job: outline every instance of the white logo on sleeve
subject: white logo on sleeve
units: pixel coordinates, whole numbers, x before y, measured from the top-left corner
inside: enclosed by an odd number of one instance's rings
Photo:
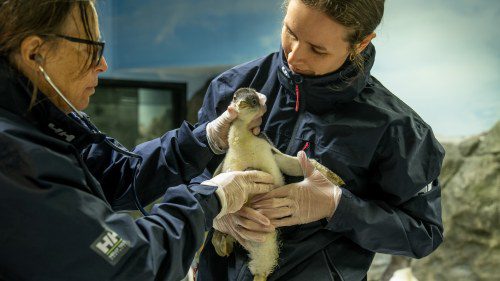
[[[424,194],[429,192],[435,188],[438,184],[437,180],[435,180],[428,184],[422,189],[417,193],[420,194]]]
[[[128,250],[129,246],[127,242],[118,236],[118,234],[110,230],[106,230],[92,243],[91,248],[111,264],[115,265]]]

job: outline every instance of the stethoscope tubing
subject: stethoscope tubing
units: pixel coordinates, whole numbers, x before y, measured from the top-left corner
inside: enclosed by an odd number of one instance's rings
[[[107,138],[105,138],[104,141],[110,148],[119,153],[129,157],[139,159],[133,171],[134,177],[131,184],[131,188],[134,196],[134,202],[137,208],[144,216],[148,216],[149,214],[144,208],[141,203],[138,196],[135,183],[136,183],[140,169],[143,159],[141,155],[130,151],[123,147],[121,147],[111,141]],[[44,78],[55,91],[72,110],[75,115],[94,133],[98,134],[102,134],[98,128],[91,122],[89,117],[83,114],[78,110],[74,106],[63,94],[58,87],[57,87],[41,65],[38,65],[38,67],[44,77]]]

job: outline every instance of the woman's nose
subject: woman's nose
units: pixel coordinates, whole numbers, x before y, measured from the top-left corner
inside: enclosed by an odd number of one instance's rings
[[[107,71],[108,67],[107,61],[106,60],[104,56],[103,56],[96,69],[98,73],[103,73]]]
[[[302,47],[299,43],[296,43],[292,44],[290,51],[288,54],[288,62],[292,64],[292,65],[296,65],[300,63],[303,59]]]

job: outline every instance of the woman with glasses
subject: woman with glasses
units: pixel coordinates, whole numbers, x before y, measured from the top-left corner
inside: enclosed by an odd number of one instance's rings
[[[439,175],[444,151],[434,136],[430,127],[416,113],[382,85],[370,72],[375,61],[374,32],[381,20],[384,10],[384,0],[284,0],[285,13],[281,35],[282,47],[279,51],[228,70],[212,81],[199,114],[201,123],[212,120],[222,113],[220,109],[229,104],[232,92],[241,87],[251,87],[267,96],[268,113],[264,114],[263,130],[279,150],[292,156],[302,150],[310,157],[316,159],[341,177],[345,181],[345,186],[336,186],[314,171],[304,169],[305,178],[287,178],[288,184],[252,200],[251,205],[256,213],[263,213],[278,230],[281,243],[278,265],[268,279],[281,281],[366,280],[369,267],[376,252],[420,258],[429,254],[439,246],[443,239],[441,215]],[[242,247],[234,247],[229,257],[219,257],[212,243],[207,243],[201,255],[198,271],[198,281],[240,280],[253,280],[248,264],[248,252]],[[214,228],[223,233],[245,233],[247,237],[257,237],[265,228],[257,224],[252,224],[240,211],[215,219]]]
[[[214,217],[234,212],[241,208],[250,193],[261,193],[269,190],[273,181],[270,175],[258,171],[225,173],[201,184],[185,184],[201,172],[214,155],[211,149],[227,147],[228,127],[237,114],[230,109],[219,118],[195,129],[185,122],[178,130],[168,132],[159,138],[140,145],[131,152],[121,149],[117,142],[98,131],[81,111],[87,107],[98,83],[98,76],[107,70],[107,63],[103,55],[104,43],[99,40],[98,20],[93,0],[0,0],[0,280],[178,280],[184,277],[196,252],[204,240],[204,232],[211,227]],[[154,206],[149,215],[136,219],[119,211],[135,209],[164,195],[163,200]],[[249,129],[257,133],[261,118],[257,118]],[[255,220],[264,224],[269,223],[266,217],[256,216]],[[246,186],[246,193],[242,193],[241,186]]]

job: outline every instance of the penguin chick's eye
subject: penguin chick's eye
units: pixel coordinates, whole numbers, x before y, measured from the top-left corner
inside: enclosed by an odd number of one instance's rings
[[[257,101],[257,99],[256,98],[252,98],[251,101],[252,105],[255,106],[258,104]]]

